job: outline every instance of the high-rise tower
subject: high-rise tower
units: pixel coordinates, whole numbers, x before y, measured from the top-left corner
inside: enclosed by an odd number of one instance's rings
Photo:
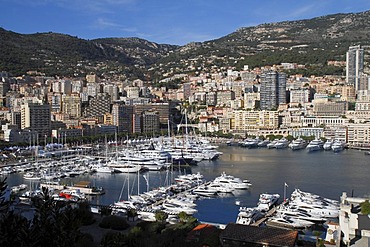
[[[279,73],[275,71],[269,71],[262,74],[261,77],[260,101],[261,110],[270,110],[277,109],[280,104],[286,104],[286,75],[283,73]]]
[[[349,49],[346,54],[346,82],[350,85],[354,86],[355,90],[360,90],[359,85],[360,87],[360,78],[364,68],[364,51],[359,44],[358,46],[353,46],[349,47]]]

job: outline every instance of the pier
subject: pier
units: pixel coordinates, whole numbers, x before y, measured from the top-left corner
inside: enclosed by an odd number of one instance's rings
[[[251,224],[253,226],[259,226],[263,223],[270,217],[276,213],[277,206],[273,206],[265,215],[264,217]],[[285,201],[280,205],[284,205],[288,203],[287,199],[286,201]]]

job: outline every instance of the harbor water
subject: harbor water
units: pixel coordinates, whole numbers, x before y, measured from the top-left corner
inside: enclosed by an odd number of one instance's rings
[[[292,151],[291,149],[268,149],[264,148],[254,149],[249,149],[236,146],[226,146],[220,146],[219,151],[223,152],[219,159],[214,161],[202,161],[195,166],[167,171],[151,171],[138,174],[110,174],[98,173],[79,176],[74,178],[63,179],[59,182],[70,185],[85,180],[91,181],[92,185],[105,188],[105,194],[91,199],[93,203],[108,205],[119,200],[126,200],[129,194],[141,193],[152,188],[169,185],[177,175],[187,173],[202,173],[207,182],[224,173],[243,179],[249,179],[253,185],[249,190],[243,190],[230,194],[214,198],[204,198],[197,201],[198,214],[193,215],[201,221],[225,224],[231,222],[235,222],[240,206],[255,207],[261,193],[279,193],[283,199],[285,187],[287,198],[295,188],[325,197],[338,200],[343,191],[350,195],[362,197],[370,195],[370,155],[365,155],[363,151],[353,150],[347,150],[337,153],[329,151],[321,151],[309,153],[305,150]],[[35,182],[23,180],[22,174],[13,173],[7,176],[7,181],[9,186],[25,183],[34,188],[38,186],[39,182]],[[240,201],[240,205],[236,205],[236,201]]]

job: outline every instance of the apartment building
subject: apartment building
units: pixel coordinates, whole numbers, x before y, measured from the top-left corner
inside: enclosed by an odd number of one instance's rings
[[[51,128],[51,112],[50,105],[46,104],[25,103],[27,104],[22,105],[21,110],[21,129],[29,129],[30,131],[37,132],[38,137],[40,140],[46,136],[50,136]]]

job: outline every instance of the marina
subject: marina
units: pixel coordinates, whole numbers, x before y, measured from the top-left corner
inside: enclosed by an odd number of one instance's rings
[[[192,214],[202,222],[213,222],[219,224],[225,224],[236,221],[240,207],[255,207],[262,193],[283,195],[284,187],[289,194],[297,188],[314,193],[327,198],[338,200],[340,194],[344,191],[360,196],[369,195],[369,183],[366,176],[370,169],[367,158],[363,151],[346,149],[338,153],[321,151],[315,152],[308,152],[303,149],[294,151],[290,149],[269,149],[265,148],[247,149],[237,146],[228,146],[224,145],[217,150],[223,153],[217,160],[203,160],[195,166],[181,166],[174,170],[146,171],[131,174],[119,173],[84,173],[77,176],[59,179],[60,183],[70,186],[77,184],[81,181],[89,181],[98,187],[104,188],[105,194],[98,196],[91,196],[91,202],[96,205],[109,205],[122,200],[127,200],[131,196],[147,193],[155,189],[175,183],[175,179],[184,178],[184,174],[202,174],[204,180],[210,182],[224,174],[235,176],[245,182],[249,181],[254,184],[247,189],[219,193],[219,196],[207,197],[202,196],[194,202],[197,208]],[[9,186],[24,184],[33,189],[41,183],[36,180],[25,180],[22,173],[7,174]],[[125,180],[127,186],[122,190]],[[279,198],[280,204],[284,198]],[[285,187],[285,183],[290,187]],[[213,193],[211,189],[208,193]]]

